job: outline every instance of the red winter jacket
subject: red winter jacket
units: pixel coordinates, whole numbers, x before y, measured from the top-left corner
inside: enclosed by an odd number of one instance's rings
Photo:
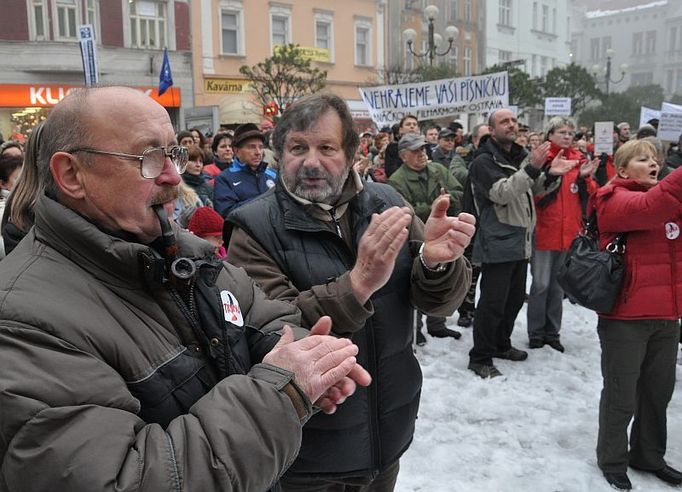
[[[680,233],[682,225],[682,168],[674,171],[655,186],[649,189],[631,180],[617,178],[597,191],[595,198],[598,225],[600,232],[600,245],[602,249],[621,232],[626,232],[626,273],[620,296],[611,312],[600,316],[611,319],[666,319],[673,320],[682,317],[682,238]]]
[[[542,207],[543,197],[535,197],[537,220],[535,231],[535,250],[544,250],[566,251],[581,228],[582,211],[577,182],[581,165],[586,159],[584,155],[575,148],[564,149],[564,159],[581,161],[582,162],[562,177],[562,181],[555,198],[546,205]],[[597,189],[597,183],[589,177],[585,179],[588,194],[592,195]],[[547,163],[551,162],[561,148],[552,143]]]

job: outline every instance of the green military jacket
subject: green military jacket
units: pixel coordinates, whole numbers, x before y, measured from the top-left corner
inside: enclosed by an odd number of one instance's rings
[[[448,210],[448,215],[457,215],[461,210],[463,191],[463,186],[443,165],[433,162],[428,162],[423,174],[415,171],[403,164],[388,180],[388,184],[394,187],[414,209],[417,216],[424,222],[428,219],[433,201],[440,195],[442,188],[451,196],[451,204]]]

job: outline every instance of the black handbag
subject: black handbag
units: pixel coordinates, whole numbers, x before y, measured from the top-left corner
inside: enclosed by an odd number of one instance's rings
[[[584,220],[584,228],[576,237],[571,244],[558,274],[558,283],[571,301],[589,309],[602,313],[607,313],[611,311],[621,290],[625,271],[624,255],[625,251],[625,234],[619,234],[602,252],[599,248],[598,233],[595,212],[588,218]],[[584,201],[581,193],[581,200],[584,212],[586,208],[587,197],[585,192]]]

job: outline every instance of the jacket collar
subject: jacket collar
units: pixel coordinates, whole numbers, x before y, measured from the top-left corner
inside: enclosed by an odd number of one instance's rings
[[[241,162],[236,156],[234,156],[230,167],[230,171],[234,172],[247,171],[255,174],[264,172],[267,167],[267,162],[261,161],[256,170],[257,171],[252,171],[250,167],[246,164]]]
[[[38,198],[35,208],[35,225],[34,232],[37,240],[48,245],[87,271],[100,281],[121,287],[140,288],[145,283],[140,264],[140,254],[154,255],[151,247],[126,238],[117,237],[102,230],[82,216],[49,197],[43,195]],[[203,258],[211,258],[213,251],[212,245],[179,228],[175,223],[171,222],[175,234],[179,252],[178,256],[183,256],[194,259]]]
[[[496,161],[501,161],[502,164],[511,165],[518,169],[518,168],[527,155],[526,150],[521,146],[515,143],[512,143],[510,151],[508,152],[501,148],[494,138],[489,137],[481,147],[482,151],[493,155]]]

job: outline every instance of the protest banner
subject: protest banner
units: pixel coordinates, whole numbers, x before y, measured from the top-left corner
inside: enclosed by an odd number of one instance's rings
[[[409,114],[415,115],[419,121],[456,115],[462,113],[485,113],[508,106],[509,88],[507,71],[483,75],[406,84],[359,88],[360,94],[368,109],[375,124],[380,127],[399,122],[403,117]]]
[[[661,111],[650,108],[643,106],[641,106],[640,110],[639,127],[643,126],[648,121],[652,119],[660,119]]]
[[[614,124],[611,120],[607,122],[595,122],[594,125],[595,129],[594,138],[594,152],[595,156],[605,153],[609,155],[613,155],[613,140]]]
[[[571,103],[572,101],[570,97],[549,97],[545,99],[545,105],[544,114],[548,116],[553,116],[557,115],[564,116],[571,116]]]

